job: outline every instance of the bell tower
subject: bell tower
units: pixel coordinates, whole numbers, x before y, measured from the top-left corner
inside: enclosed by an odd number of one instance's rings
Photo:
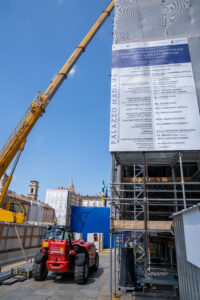
[[[29,188],[28,197],[33,200],[37,200],[38,194],[39,182],[34,180],[32,181],[30,181]]]

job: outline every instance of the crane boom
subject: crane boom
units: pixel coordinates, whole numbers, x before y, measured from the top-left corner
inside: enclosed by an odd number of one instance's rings
[[[114,6],[114,0],[112,0],[108,7],[104,10],[99,18],[82,41],[69,58],[66,62],[62,68],[57,74],[51,83],[43,94],[39,92],[22,118],[19,122],[14,130],[0,151],[0,179],[12,161],[22,145],[25,143],[27,137],[39,118],[41,117],[52,98],[63,82],[67,77],[68,74],[84,51],[97,32],[110,14]]]

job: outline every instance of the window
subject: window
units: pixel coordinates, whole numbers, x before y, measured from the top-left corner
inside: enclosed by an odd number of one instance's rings
[[[10,207],[10,211],[13,212],[18,213],[22,213],[21,207],[20,207],[18,203],[11,203]]]
[[[35,191],[33,190],[35,189],[31,188],[31,194]]]

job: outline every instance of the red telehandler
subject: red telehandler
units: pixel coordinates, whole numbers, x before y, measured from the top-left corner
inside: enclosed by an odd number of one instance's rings
[[[33,270],[33,276],[35,280],[40,281],[45,280],[49,270],[59,273],[74,272],[74,279],[77,284],[82,284],[86,283],[88,276],[90,270],[97,271],[99,264],[99,257],[94,244],[85,242],[82,239],[76,240],[73,239],[73,232],[69,226],[59,225],[53,225],[47,227],[45,235],[40,252],[36,254],[34,261]]]

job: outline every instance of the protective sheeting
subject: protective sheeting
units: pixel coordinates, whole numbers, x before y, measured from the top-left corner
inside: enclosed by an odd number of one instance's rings
[[[116,0],[115,3],[114,30],[114,44],[134,42],[150,41],[167,39],[184,38],[182,37],[188,38],[189,47],[196,86],[199,103],[200,103],[200,62],[199,58],[200,48],[200,20],[199,16],[200,12],[200,0],[121,0]]]
[[[55,215],[57,219],[59,225],[66,225],[67,203],[68,205],[68,190],[66,189],[48,189],[46,192],[46,194],[45,203],[48,204],[55,209]]]
[[[29,210],[28,221],[42,222],[42,218],[44,209],[44,205],[42,203],[30,201],[31,205]]]
[[[87,238],[87,234],[90,233],[103,233],[104,235],[104,248],[109,248],[109,242],[110,214],[110,208],[106,207],[86,207],[72,206],[71,213],[71,222],[70,226],[71,226],[73,232],[78,232],[83,233],[83,238],[86,242]]]

